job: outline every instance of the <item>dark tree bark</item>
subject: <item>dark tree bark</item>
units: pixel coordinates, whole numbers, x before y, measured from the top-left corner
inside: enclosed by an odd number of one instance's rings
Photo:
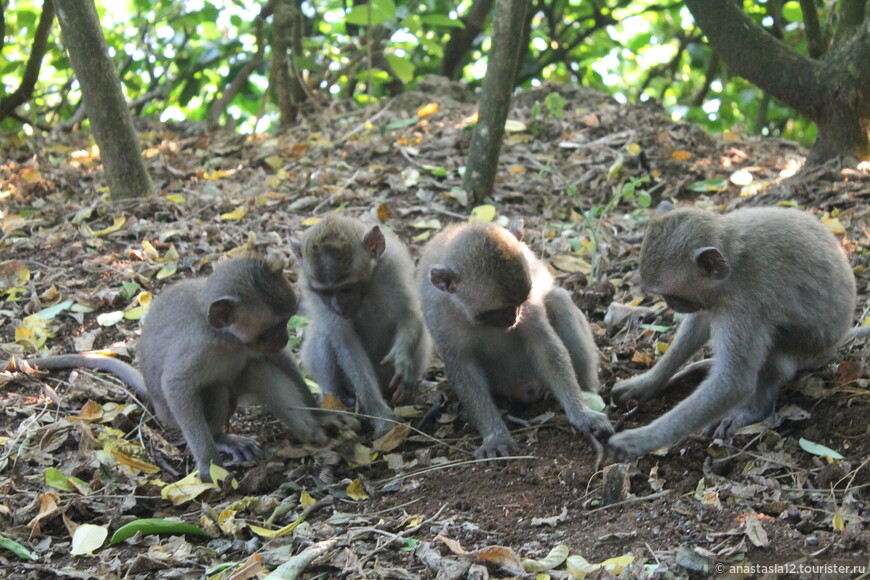
[[[298,0],[275,0],[273,20],[273,58],[270,85],[276,92],[282,125],[289,126],[295,122],[299,112],[300,106],[307,96],[293,59],[302,53],[302,15]]]
[[[473,45],[474,41],[483,29],[487,18],[492,8],[493,0],[474,0],[468,12],[461,20],[465,28],[457,28],[453,30],[448,41],[445,46],[442,62],[442,75],[452,79],[458,79],[462,69],[461,65],[466,55]]]
[[[39,22],[35,31],[30,54],[19,87],[12,93],[0,100],[0,120],[12,114],[21,105],[29,101],[33,94],[43,59],[48,47],[48,41],[55,14],[55,7],[52,0],[45,0]],[[1,49],[5,38],[5,17],[3,17],[3,8],[0,4],[0,44]]]
[[[717,54],[730,69],[817,124],[818,138],[808,158],[808,165],[817,164],[841,155],[849,155],[862,159],[870,159],[870,141],[867,130],[870,125],[870,11],[865,11],[864,0],[844,0],[837,34],[829,52],[815,60],[797,53],[775,38],[749,18],[736,3],[719,0],[686,0],[686,4]]]
[[[496,175],[505,122],[516,77],[524,25],[527,0],[501,0],[497,5],[493,25],[492,43],[478,107],[478,120],[473,132],[464,182],[471,203],[478,204],[486,196],[492,193]]]
[[[152,184],[141,156],[141,148],[117,74],[110,58],[93,0],[54,0],[61,28],[63,42],[80,85],[85,106],[100,153],[111,195],[115,199],[149,196],[153,191]]]

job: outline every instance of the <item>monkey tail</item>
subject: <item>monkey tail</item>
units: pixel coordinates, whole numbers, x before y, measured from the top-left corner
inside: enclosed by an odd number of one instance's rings
[[[85,368],[107,372],[116,376],[135,391],[136,395],[145,401],[149,401],[148,393],[143,376],[136,368],[129,364],[113,357],[99,354],[83,354],[79,353],[26,359],[29,365],[45,370],[56,370],[74,368]]]

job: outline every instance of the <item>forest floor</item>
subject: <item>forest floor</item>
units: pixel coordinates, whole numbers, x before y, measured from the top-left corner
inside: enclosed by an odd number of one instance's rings
[[[509,425],[520,446],[518,457],[474,463],[479,436],[466,424],[436,358],[409,416],[419,415],[446,393],[448,404],[433,427],[376,449],[366,433],[319,450],[296,445],[284,428],[259,407],[245,408],[232,419],[232,430],[257,437],[270,455],[261,463],[233,467],[223,486],[192,490],[175,504],[160,493],[193,469],[179,433],[164,431],[113,377],[88,371],[30,374],[7,368],[0,376],[0,564],[5,578],[261,578],[279,563],[297,563],[283,578],[532,578],[536,560],[545,577],[566,578],[590,570],[589,577],[739,577],[793,573],[798,577],[857,577],[870,565],[869,344],[852,344],[829,366],[799,375],[784,391],[776,415],[724,442],[696,436],[625,465],[597,467],[594,451],[569,425],[555,401],[509,411]],[[59,134],[44,138],[5,137],[0,165],[0,360],[49,348],[54,353],[103,348],[134,356],[142,306],[167,283],[205,273],[221,254],[249,243],[286,259],[291,280],[296,276],[288,239],[301,233],[310,217],[333,211],[382,221],[408,243],[414,257],[436,229],[469,216],[458,171],[465,164],[475,99],[459,85],[432,81],[421,91],[406,93],[373,110],[332,105],[305,115],[298,126],[278,135],[207,134],[200,126],[140,125],[146,160],[160,195],[146,200],[107,202],[95,150],[85,133]],[[594,91],[562,86],[529,90],[518,97],[509,119],[520,122],[505,137],[496,192],[489,201],[498,219],[523,217],[529,246],[544,259],[592,322],[601,355],[600,374],[605,401],[614,382],[650,367],[676,328],[673,312],[662,309],[650,325],[606,325],[610,303],[657,306],[659,297],[642,295],[636,270],[640,242],[649,211],[632,198],[610,203],[626,183],[650,193],[653,206],[665,198],[716,210],[782,202],[821,215],[852,253],[859,291],[856,322],[870,309],[870,171],[828,165],[792,178],[807,153],[790,142],[731,134],[712,138],[693,125],[671,122],[656,104],[621,105]],[[72,557],[72,535],[81,524],[97,525],[110,533],[139,518],[166,518],[199,526],[207,535],[140,535]],[[687,394],[689,386],[655,400],[624,420],[624,428],[649,423]],[[604,505],[604,472],[617,482],[608,486],[618,503]],[[834,460],[811,445],[821,444],[843,455]],[[7,539],[27,548],[31,557],[13,553]],[[611,406],[606,410],[615,423],[627,410]],[[566,100],[562,117],[553,96],[558,91]]]

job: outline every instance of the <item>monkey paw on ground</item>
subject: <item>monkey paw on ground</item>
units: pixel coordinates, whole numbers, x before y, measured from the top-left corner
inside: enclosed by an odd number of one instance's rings
[[[610,437],[607,444],[610,455],[618,461],[625,461],[632,458],[640,456],[663,447],[666,443],[661,442],[646,428],[642,427],[617,433]]]
[[[611,392],[611,398],[621,405],[626,405],[629,401],[634,400],[643,403],[657,393],[660,389],[660,385],[651,380],[645,375],[641,375],[622,381],[614,385]]]
[[[225,433],[220,433],[215,436],[215,444],[218,451],[227,455],[235,462],[252,461],[263,457],[263,453],[258,444],[253,438]]]
[[[482,445],[475,450],[474,454],[476,459],[485,459],[511,456],[519,448],[508,432],[492,434],[484,438]]]
[[[394,370],[394,374],[389,385],[390,389],[394,389],[392,400],[393,404],[405,404],[409,402],[413,392],[414,384],[410,381],[416,381],[417,375],[415,363],[411,354],[397,349],[397,347],[394,347],[384,358],[380,364],[384,366],[391,366]]]
[[[575,415],[569,414],[568,417],[570,423],[582,433],[591,435],[598,439],[607,440],[614,431],[612,424],[606,414],[596,411],[585,409],[584,411]]]
[[[727,439],[731,438],[742,427],[759,421],[763,419],[773,410],[758,406],[753,407],[747,406],[736,409],[729,413],[718,422],[715,422],[703,430],[703,434],[710,436],[714,438]]]

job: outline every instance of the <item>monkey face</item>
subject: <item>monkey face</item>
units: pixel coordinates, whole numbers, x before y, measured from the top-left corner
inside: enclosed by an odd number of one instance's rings
[[[484,325],[493,327],[506,329],[512,327],[518,320],[521,308],[521,306],[513,306],[486,311],[478,314],[474,317],[476,321]]]
[[[326,288],[316,289],[315,291],[327,307],[334,313],[343,318],[348,319],[354,317],[361,305],[364,294],[363,287],[358,284],[336,288]]]
[[[698,302],[672,295],[662,295],[662,297],[666,302],[669,308],[679,313],[693,313],[702,309],[702,307]]]
[[[257,335],[253,340],[247,343],[249,347],[255,350],[267,353],[276,353],[282,351],[289,341],[289,334],[287,326],[289,318],[287,318]]]

